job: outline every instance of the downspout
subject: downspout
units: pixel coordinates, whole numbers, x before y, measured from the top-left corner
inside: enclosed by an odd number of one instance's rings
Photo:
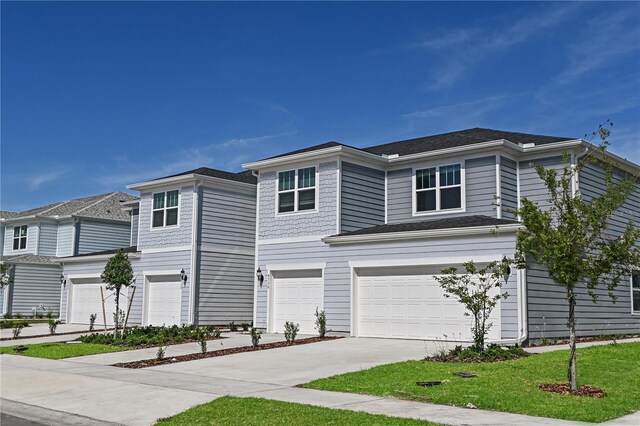
[[[252,170],[252,175],[257,178],[256,191],[256,211],[255,216],[256,218],[255,223],[254,256],[254,271],[257,271],[259,264],[258,253],[259,255],[259,227],[260,187],[259,172]],[[253,309],[253,321],[252,323],[253,327],[257,327],[257,304],[258,288],[258,280],[254,279]]]
[[[572,167],[574,170],[578,163],[581,158],[587,156],[589,152],[589,148],[585,147],[584,151],[580,153],[576,154],[572,154],[572,157],[571,164]],[[572,181],[572,196],[575,196],[575,194],[578,190],[579,186],[579,177],[577,173],[573,176]]]
[[[192,228],[192,235],[191,239],[192,243],[191,250],[191,275],[189,297],[190,305],[188,323],[193,325],[195,322],[196,297],[195,296],[197,290],[196,285],[198,279],[197,268],[198,247],[199,245],[197,240],[198,234],[198,226],[200,222],[199,217],[199,199],[198,194],[200,186],[202,183],[201,179],[194,184],[193,201]]]
[[[519,307],[519,316],[518,320],[520,332],[520,336],[514,339],[504,339],[500,340],[500,344],[517,344],[519,345],[528,339],[528,319],[527,300],[526,269],[518,269],[517,275],[519,284],[520,284],[518,289],[519,295],[518,301]]]

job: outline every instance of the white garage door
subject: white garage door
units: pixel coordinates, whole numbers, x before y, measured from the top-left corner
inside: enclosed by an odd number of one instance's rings
[[[115,312],[115,299],[114,292],[106,289],[104,284],[94,281],[84,282],[77,280],[72,283],[72,290],[70,323],[79,324],[89,324],[90,315],[97,314],[96,325],[104,325],[104,317],[100,290],[101,286],[105,298],[104,307],[106,315],[106,322],[108,326],[113,326],[113,315]],[[125,292],[121,292],[120,303],[120,308],[126,312],[126,308],[128,301],[124,296]]]
[[[299,324],[301,334],[315,334],[315,316],[316,306],[319,310],[323,310],[323,279],[321,270],[306,270],[304,271],[278,271],[272,272],[274,278],[272,286],[273,296],[273,321],[272,330],[276,332],[282,332],[286,321],[294,322]]]
[[[357,271],[358,277],[357,295],[358,299],[358,335],[364,337],[376,337],[420,339],[471,340],[471,317],[464,315],[465,310],[462,304],[454,297],[446,298],[443,291],[434,277],[443,267],[434,268],[412,267],[411,268],[373,269]],[[498,304],[490,317],[493,324],[488,338],[500,339],[500,305]]]
[[[182,287],[178,277],[174,278],[148,278],[147,319],[147,325],[166,326],[177,325],[181,325],[181,309]]]

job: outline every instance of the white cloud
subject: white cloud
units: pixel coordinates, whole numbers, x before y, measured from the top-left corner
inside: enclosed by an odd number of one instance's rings
[[[68,170],[59,170],[55,171],[52,171],[36,175],[33,175],[26,178],[28,187],[30,191],[35,191],[39,189],[43,185],[51,182],[56,181],[68,174]]]

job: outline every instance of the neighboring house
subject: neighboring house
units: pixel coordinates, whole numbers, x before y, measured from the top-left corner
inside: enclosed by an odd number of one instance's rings
[[[251,322],[253,307],[256,178],[249,172],[232,173],[206,168],[200,168],[179,174],[128,186],[128,188],[140,192],[140,200],[123,204],[132,214],[128,253],[135,273],[135,292],[131,287],[123,291],[122,309],[127,310],[128,299],[132,297],[128,324],[139,325],[226,324],[231,321]],[[98,314],[97,324],[113,324],[114,299],[101,282],[100,276],[107,261],[116,251],[112,250],[78,255],[62,259],[66,285],[62,297],[61,318],[69,323],[88,323],[90,314]],[[105,298],[105,313],[103,314],[101,287]]]
[[[470,319],[455,298],[447,298],[433,277],[444,268],[471,260],[482,263],[514,256],[518,222],[515,213],[523,196],[545,204],[547,192],[532,166],[532,162],[561,169],[563,151],[568,150],[574,163],[589,144],[579,139],[534,135],[477,128],[358,149],[332,142],[242,165],[258,174],[256,265],[265,277],[264,282],[256,281],[253,324],[270,332],[282,332],[285,321],[300,323],[300,333],[313,333],[315,309],[326,310],[328,329],[353,336],[470,341]],[[562,287],[555,285],[543,269],[532,265],[526,270],[513,269],[504,288],[510,295],[495,308],[488,339],[495,342],[514,342],[566,335],[567,305]],[[633,289],[628,278],[617,287],[618,303],[612,303],[604,290],[598,290],[600,301],[596,304],[581,290],[577,310],[579,335],[640,332],[640,283],[635,276]],[[602,191],[603,171],[591,165],[581,172],[573,187],[589,197]],[[639,223],[640,191],[638,187],[611,223],[612,232],[618,232],[629,218]],[[639,166],[612,155],[626,171],[637,173]]]
[[[37,308],[38,313],[58,315],[60,311],[61,281],[60,276],[62,271],[58,258],[63,256],[80,255],[89,252],[130,246],[130,214],[122,209],[121,202],[136,199],[132,195],[120,192],[112,192],[51,204],[19,213],[2,211],[0,221],[0,235],[2,239],[0,246],[0,261],[11,266],[12,283],[1,292],[2,314],[17,315],[33,315],[33,308]]]

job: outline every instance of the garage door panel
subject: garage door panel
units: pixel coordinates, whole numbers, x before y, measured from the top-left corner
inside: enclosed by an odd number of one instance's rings
[[[275,274],[273,282],[273,305],[274,309],[273,318],[273,329],[277,332],[282,332],[286,321],[294,322],[299,324],[301,334],[315,333],[315,314],[316,308],[322,310],[324,297],[323,280],[319,271],[310,271],[306,273],[300,271],[295,274]]]
[[[432,274],[437,269],[413,267],[407,269],[411,274],[404,273],[398,268],[387,270],[383,269],[358,271],[357,285],[358,303],[358,332],[359,336],[423,339],[434,339],[471,340],[471,318],[464,315],[465,311],[463,305],[453,298],[446,298],[443,290]],[[500,339],[500,307],[498,303],[489,320],[494,324],[489,334],[489,338]]]
[[[113,315],[115,312],[115,299],[114,292],[106,289],[105,284],[95,283],[74,284],[72,289],[70,322],[76,324],[90,324],[89,318],[93,314],[97,315],[96,324],[104,325],[104,318],[106,313],[106,322],[108,326],[113,326]],[[121,292],[120,303],[120,309],[125,310],[127,302],[124,292]],[[104,306],[104,312],[103,314],[102,297],[100,290],[101,286],[105,297]]]
[[[182,291],[180,282],[172,279],[165,282],[155,280],[148,283],[147,312],[147,325],[163,326],[180,325],[181,321],[181,303]]]

